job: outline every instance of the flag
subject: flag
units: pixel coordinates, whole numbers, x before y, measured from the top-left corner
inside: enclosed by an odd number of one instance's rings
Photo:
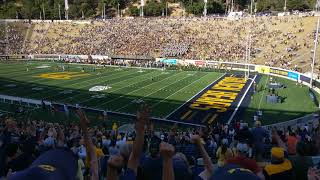
[[[68,0],[65,0],[65,9],[67,12],[69,8],[68,4]]]

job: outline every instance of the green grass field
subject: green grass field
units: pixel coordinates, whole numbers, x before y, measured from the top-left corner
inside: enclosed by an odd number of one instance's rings
[[[253,123],[253,117],[257,110],[261,110],[263,114],[261,121],[265,124],[271,124],[294,119],[295,118],[301,117],[314,112],[318,111],[319,109],[312,100],[309,94],[309,88],[306,86],[301,86],[295,84],[297,82],[286,79],[278,77],[272,77],[275,81],[283,84],[287,86],[287,88],[279,89],[277,91],[278,95],[284,98],[282,103],[273,104],[267,103],[265,97],[268,93],[268,88],[269,76],[264,75],[258,84],[257,91],[252,97],[249,105],[242,117],[244,119],[251,124]]]
[[[180,71],[145,70],[145,69],[109,67],[93,70],[93,66],[69,65],[68,72],[74,72],[87,75],[76,77],[70,77],[70,79],[50,79],[36,76],[48,73],[55,73],[62,74],[61,70],[55,70],[54,67],[61,64],[46,62],[47,63],[31,62],[33,63],[1,64],[0,71],[0,90],[1,94],[39,99],[53,100],[57,102],[74,104],[78,103],[83,106],[128,113],[135,113],[139,105],[140,99],[152,106],[152,112],[154,117],[164,117],[174,110],[209,84],[223,74],[212,72]],[[95,86],[108,86],[112,88],[98,92],[90,92],[89,89]],[[45,65],[52,67],[39,69],[37,67]],[[7,87],[12,84],[16,85],[16,87]],[[85,68],[85,72],[81,73],[82,68]]]
[[[152,108],[152,116],[163,118],[175,110],[181,105],[219,77],[224,73],[217,72],[165,70],[153,69],[149,69],[110,67],[99,67],[88,65],[82,65],[78,64],[70,65],[60,63],[32,61],[30,62],[0,63],[0,94],[38,99],[43,99],[62,103],[79,104],[83,106],[105,110],[135,114],[141,100],[149,104]],[[253,114],[259,109],[263,111],[263,123],[268,124],[288,120],[314,112],[318,109],[309,96],[307,87],[297,87],[293,81],[277,78],[277,81],[287,84],[288,88],[279,90],[279,94],[285,98],[284,102],[280,104],[267,104],[264,97],[267,91],[264,87],[268,76],[263,76],[258,85],[259,92],[253,95],[251,102],[240,118],[250,123],[253,118]],[[89,89],[96,86],[105,86],[109,88],[98,92],[91,92]],[[4,106],[0,104],[0,108],[5,111]],[[65,66],[65,71],[58,67]]]

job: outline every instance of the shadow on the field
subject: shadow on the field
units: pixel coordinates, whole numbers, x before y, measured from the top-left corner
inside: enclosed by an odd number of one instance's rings
[[[175,101],[168,99],[164,99],[168,95],[162,96],[165,97],[161,99],[153,98],[146,98],[122,94],[114,94],[116,93],[107,94],[100,92],[90,92],[87,90],[71,89],[67,89],[55,86],[47,86],[40,84],[28,82],[24,82],[8,79],[0,78],[0,94],[43,100],[65,103],[74,105],[78,103],[81,106],[86,107],[90,107],[102,110],[115,111],[129,113],[129,115],[121,115],[113,114],[117,118],[121,119],[123,117],[129,121],[133,119],[136,111],[142,102],[145,102],[151,106],[153,106],[152,111],[152,116],[155,117],[164,118],[169,114],[175,110],[181,105],[186,102],[180,101]],[[262,121],[266,124],[270,124],[282,121],[289,120],[312,113],[312,111],[308,112],[296,111],[271,110],[265,109],[263,112]],[[234,119],[235,120],[245,120],[251,124],[253,121],[253,116],[257,113],[257,109],[249,109],[244,107],[240,107]],[[189,119],[180,120],[182,122],[187,123],[206,124],[205,118],[199,119],[195,118],[203,115],[200,113]],[[217,118],[212,121],[212,125],[218,121],[227,123],[228,119],[221,119]],[[95,116],[98,118],[102,114]],[[166,92],[172,94],[173,92]]]

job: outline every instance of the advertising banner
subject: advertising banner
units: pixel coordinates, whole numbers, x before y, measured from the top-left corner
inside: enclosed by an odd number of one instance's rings
[[[199,60],[197,61],[195,61],[195,65],[198,66],[204,66],[205,65],[205,61]]]
[[[286,70],[271,68],[270,69],[270,74],[274,74],[288,77],[288,71]]]
[[[257,65],[256,67],[255,65],[255,70],[259,73],[265,74],[269,74],[270,72],[270,67],[266,66],[261,66]]]
[[[295,72],[291,72],[289,71],[288,73],[288,77],[293,79],[298,80],[299,78],[299,74]]]
[[[177,59],[163,59],[159,61],[162,62],[163,62],[163,63],[176,65],[177,63]]]

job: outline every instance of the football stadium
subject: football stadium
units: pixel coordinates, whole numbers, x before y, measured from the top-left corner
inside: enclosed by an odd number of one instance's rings
[[[0,179],[91,179],[95,180],[140,179],[178,180],[183,179],[225,180],[248,179],[276,180],[285,178],[289,180],[320,180],[320,127],[319,123],[320,93],[319,37],[320,23],[320,0],[278,0],[261,1],[257,0],[231,1],[216,0],[170,1],[143,0],[139,1],[71,0],[34,1],[30,0],[2,0],[0,4]]]

